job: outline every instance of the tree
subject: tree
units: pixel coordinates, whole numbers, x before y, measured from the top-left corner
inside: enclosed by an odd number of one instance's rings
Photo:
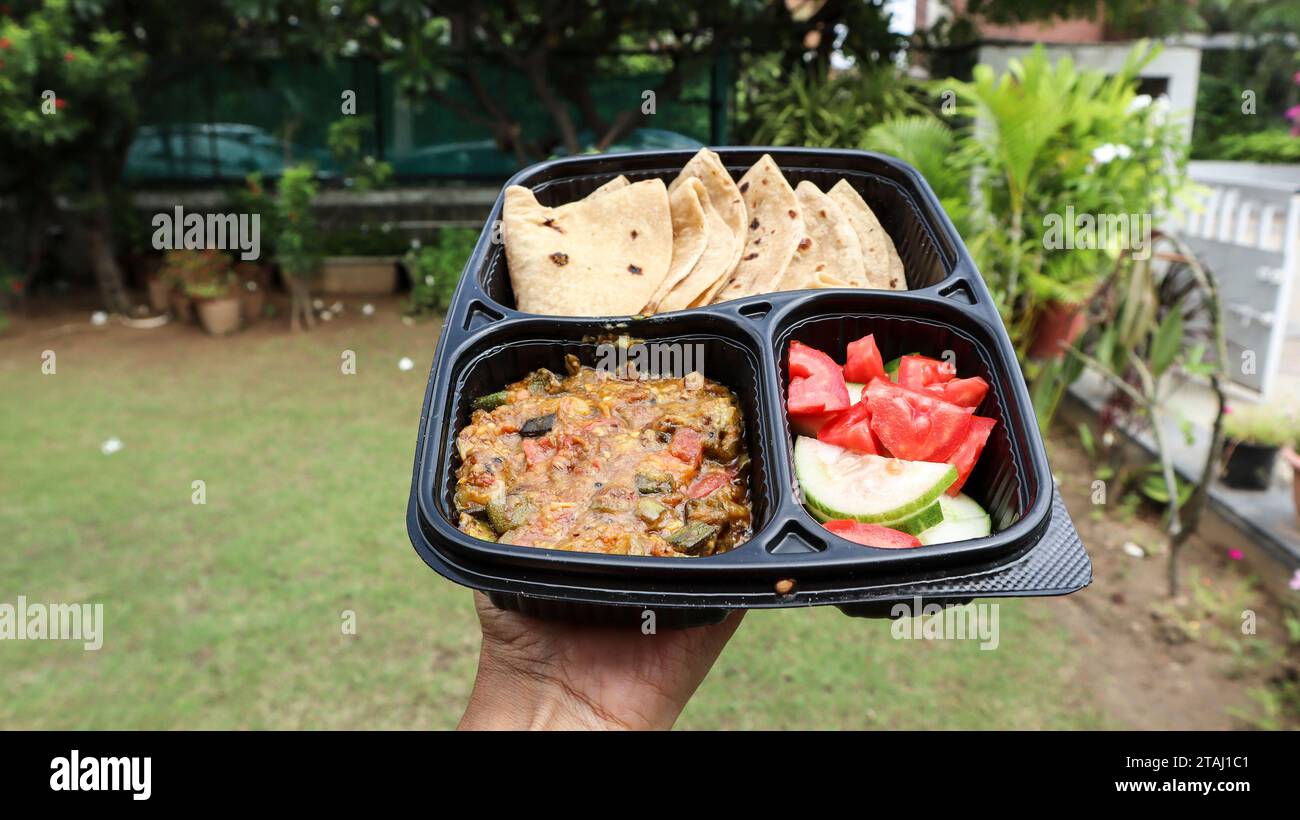
[[[790,3],[745,0],[705,3],[682,0],[608,0],[598,3],[516,0],[487,4],[393,0],[376,13],[368,2],[343,2],[331,7],[303,7],[285,44],[321,54],[370,54],[397,77],[402,91],[414,101],[429,100],[490,132],[499,148],[523,164],[542,159],[559,149],[576,154],[588,148],[603,150],[645,123],[649,110],[638,97],[618,111],[601,111],[592,94],[591,81],[631,65],[662,74],[652,91],[656,106],[669,104],[680,96],[690,72],[703,68],[724,51],[778,56],[790,67],[804,62],[824,72],[834,50],[872,62],[889,58],[904,42],[888,32],[888,15],[879,4],[854,0]],[[531,133],[491,83],[492,72],[503,69],[526,79],[534,96],[547,112],[548,128]],[[251,13],[253,24],[268,25],[276,12],[265,9]],[[593,134],[590,145],[583,144],[582,131]]]
[[[121,274],[112,249],[108,182],[121,174],[112,165],[112,149],[128,141],[136,107],[131,85],[142,73],[143,59],[126,45],[124,35],[102,27],[81,25],[65,0],[49,0],[20,15],[0,18],[0,153],[8,159],[4,187],[15,195],[28,216],[27,280],[45,252],[46,222],[56,215],[55,194],[61,190],[84,190],[85,215],[84,234],[90,259],[105,305],[111,310],[124,313],[128,307]]]

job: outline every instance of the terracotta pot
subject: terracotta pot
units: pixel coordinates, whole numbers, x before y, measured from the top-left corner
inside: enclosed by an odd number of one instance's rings
[[[160,313],[168,310],[170,303],[170,296],[173,290],[171,285],[168,281],[155,277],[149,277],[146,281],[149,303],[153,310]]]
[[[241,325],[241,301],[238,295],[220,298],[196,300],[195,304],[200,324],[207,333],[214,335],[225,335],[237,331]]]
[[[178,290],[173,289],[169,294],[170,306],[172,312],[179,321],[186,323],[193,323],[195,319],[194,304],[192,299]]]
[[[265,287],[255,282],[241,284],[240,291],[241,317],[245,326],[257,321],[264,313],[266,301],[266,292]],[[256,285],[253,289],[249,289],[248,284]]]
[[[1029,357],[1035,359],[1061,359],[1065,353],[1060,344],[1072,345],[1083,332],[1086,326],[1086,316],[1083,305],[1050,301],[1042,309],[1034,326],[1034,337],[1029,350]]]
[[[397,257],[326,257],[323,261],[316,288],[319,293],[333,295],[385,295],[395,291],[397,283]]]
[[[1235,489],[1262,491],[1269,488],[1279,448],[1274,445],[1261,445],[1244,442],[1228,442],[1225,447],[1225,456],[1222,480],[1224,484]]]

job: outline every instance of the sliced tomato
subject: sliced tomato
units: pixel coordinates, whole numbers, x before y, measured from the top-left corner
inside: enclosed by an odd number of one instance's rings
[[[555,444],[549,438],[526,438],[521,441],[526,461],[526,466],[530,468],[554,456]]]
[[[945,383],[928,385],[925,390],[934,394],[943,400],[956,405],[972,409],[977,408],[987,393],[989,385],[981,376],[962,379],[954,379]]]
[[[849,540],[868,546],[890,549],[901,549],[918,547],[922,544],[915,536],[883,526],[844,519],[833,519],[825,522],[823,526],[828,530]]]
[[[972,418],[969,410],[941,400],[928,393],[911,390],[883,379],[875,379],[868,385],[865,392],[873,432],[894,457],[907,460],[922,461],[943,460],[967,434]]]
[[[920,355],[905,355],[900,358],[896,383],[914,390],[919,390],[929,385],[942,384],[955,378],[955,368],[948,362]]]
[[[944,459],[958,470],[958,479],[945,491],[951,496],[956,496],[961,490],[978,461],[989,435],[996,423],[994,419],[971,415],[969,429],[966,435]]]
[[[669,448],[670,454],[682,461],[697,467],[701,462],[702,457],[703,437],[698,431],[688,427],[679,427],[673,433]]]
[[[694,499],[703,498],[731,481],[732,476],[727,471],[711,471],[701,476],[689,486],[686,492],[686,497]]]
[[[817,438],[821,441],[839,446],[852,451],[867,454],[878,455],[882,454],[882,447],[870,428],[870,411],[866,402],[862,401],[838,413],[818,431]]]
[[[789,347],[788,360],[790,379],[788,398],[788,411],[792,414],[807,414],[841,410],[849,406],[849,396],[841,367],[825,353],[793,340]]]
[[[876,378],[885,378],[885,371],[881,355],[874,339],[874,335],[868,335],[847,345],[847,358],[843,371],[845,380],[865,384]]]

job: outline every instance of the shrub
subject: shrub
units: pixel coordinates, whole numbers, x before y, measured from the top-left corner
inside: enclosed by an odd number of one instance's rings
[[[477,232],[466,228],[445,228],[440,230],[434,242],[429,245],[412,247],[405,256],[404,263],[411,279],[412,288],[408,306],[408,314],[421,315],[445,309],[449,304],[467,260],[473,251],[477,238]]]
[[[1216,144],[1218,156],[1226,160],[1265,163],[1300,163],[1300,139],[1282,128],[1248,134],[1231,134],[1221,137]]]

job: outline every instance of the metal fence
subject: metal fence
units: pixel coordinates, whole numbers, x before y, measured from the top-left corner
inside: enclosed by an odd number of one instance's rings
[[[390,163],[399,179],[501,180],[519,168],[515,155],[500,151],[487,127],[467,120],[431,100],[406,101],[397,92],[395,78],[369,59],[341,59],[327,64],[278,59],[238,66],[212,65],[178,77],[144,101],[141,127],[128,156],[126,175],[133,182],[232,180],[258,170],[274,177],[289,163],[310,159],[326,173],[335,172],[325,140],[330,125],[343,117],[344,92],[355,92],[355,114],[371,118],[364,142],[367,151]],[[674,100],[657,104],[655,113],[637,130],[609,150],[726,144],[733,83],[731,59],[725,56],[690,65],[682,93]],[[530,87],[528,78],[500,67],[484,67],[483,80],[497,102],[512,113],[528,137],[549,133],[551,120]],[[643,90],[654,88],[663,77],[653,74],[604,72],[589,85],[597,110],[609,120],[618,112],[641,107]],[[443,92],[476,108],[470,91],[452,82]],[[595,135],[579,133],[583,144],[594,142]]]

